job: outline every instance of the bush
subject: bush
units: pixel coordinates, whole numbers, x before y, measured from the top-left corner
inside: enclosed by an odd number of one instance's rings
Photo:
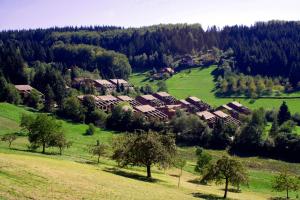
[[[96,131],[96,129],[94,125],[95,124],[90,123],[88,129],[87,129],[85,134],[88,135],[94,135]]]

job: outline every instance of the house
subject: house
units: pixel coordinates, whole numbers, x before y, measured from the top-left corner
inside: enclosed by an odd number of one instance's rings
[[[26,97],[34,90],[43,98],[44,95],[40,92],[34,88],[29,85],[15,85],[15,87],[19,93],[22,97],[22,98]]]
[[[198,98],[193,96],[189,97],[185,100],[195,106],[201,111],[210,110],[211,108],[212,107],[208,104],[202,101]]]
[[[127,102],[132,106],[138,106],[143,105],[134,99],[128,96],[122,95],[121,96],[117,96],[116,98],[123,102]]]
[[[208,111],[204,111],[200,112],[197,112],[196,115],[200,117],[202,120],[206,121],[209,126],[212,127],[213,127],[217,119],[216,115],[215,115],[212,113]]]
[[[107,80],[101,79],[96,79],[98,80],[94,80],[94,85],[97,91],[103,94],[106,93],[110,94],[115,91],[116,91],[116,85]]]
[[[94,85],[94,81],[91,79],[90,78],[78,77],[79,78],[74,78],[72,82],[72,87],[78,88],[82,86],[90,86],[88,85],[92,86]]]
[[[101,96],[95,96],[95,100],[97,108],[98,108],[107,112],[112,110],[112,108],[116,105],[120,103],[120,100],[115,97],[111,95],[103,95]]]
[[[238,120],[223,112],[219,110],[212,113],[218,117],[218,118],[223,120],[225,125],[229,124],[233,124],[237,126],[240,126],[241,124],[242,123]]]
[[[239,114],[238,111],[237,111],[225,104],[221,106],[216,109],[217,110],[219,110],[223,112],[228,114],[237,119],[239,118]]]
[[[160,69],[161,73],[167,73],[171,75],[173,75],[175,72],[173,68],[169,67],[164,67],[166,68],[162,68],[161,71]]]
[[[125,91],[126,90],[128,89],[133,90],[133,85],[129,83],[123,79],[110,79],[109,81],[116,86],[117,89],[118,85],[119,85],[120,89],[122,87],[124,87]]]
[[[244,106],[238,102],[236,101],[234,101],[229,103],[228,102],[227,106],[235,110],[240,113],[245,115],[249,115],[251,114],[251,110],[248,108]]]
[[[167,115],[170,120],[173,116],[177,115],[176,114],[177,109],[178,110],[182,110],[182,108],[180,104],[178,105],[167,105],[160,107],[157,108],[158,110]]]
[[[174,105],[178,104],[177,105],[181,103],[175,98],[166,92],[156,92],[158,93],[154,93],[153,96],[162,101],[166,104],[169,105]]]
[[[166,121],[168,120],[168,116],[155,108],[149,105],[142,105],[140,106],[134,106],[134,109],[138,112],[144,115],[145,115],[146,118],[149,119],[157,120],[162,121]]]
[[[166,104],[152,95],[142,95],[137,97],[136,96],[136,100],[142,104],[145,105],[150,105],[154,107],[160,107],[165,105]]]

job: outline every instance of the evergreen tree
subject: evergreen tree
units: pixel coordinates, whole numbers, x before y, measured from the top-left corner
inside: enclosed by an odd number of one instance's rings
[[[285,122],[291,119],[291,115],[287,105],[285,101],[283,101],[282,105],[280,107],[277,118],[278,118],[278,124],[281,125]]]

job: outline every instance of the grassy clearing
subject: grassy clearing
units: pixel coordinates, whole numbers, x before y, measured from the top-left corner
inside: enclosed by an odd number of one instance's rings
[[[41,199],[156,199],[194,199],[194,197],[206,199],[215,198],[214,195],[222,196],[222,186],[209,185],[205,186],[192,183],[200,176],[194,172],[196,158],[194,153],[196,148],[190,147],[183,147],[179,148],[180,153],[185,157],[188,162],[182,180],[183,180],[181,189],[176,189],[178,169],[172,169],[165,172],[154,168],[153,176],[158,180],[155,184],[143,181],[145,173],[144,168],[135,167],[124,170],[120,170],[116,168],[116,163],[109,159],[101,159],[101,164],[98,166],[94,164],[96,159],[90,156],[87,150],[87,145],[95,143],[97,139],[103,142],[110,144],[114,137],[118,137],[118,133],[97,129],[96,135],[90,136],[83,135],[88,125],[70,123],[62,120],[63,128],[69,140],[73,141],[73,145],[65,151],[63,156],[57,155],[58,149],[47,149],[48,155],[44,155],[27,151],[28,142],[26,137],[20,137],[12,144],[13,149],[8,149],[7,143],[0,142],[0,198],[9,199],[26,199],[30,198]],[[230,193],[229,197],[237,199],[265,199],[271,196],[282,196],[285,194],[272,192],[270,182],[273,177],[275,172],[279,171],[283,166],[288,166],[296,174],[300,174],[300,164],[292,164],[268,159],[254,158],[237,158],[241,161],[249,168],[250,182],[250,187],[243,187],[243,192],[239,194],[234,193]],[[7,133],[19,131],[19,123],[21,114],[25,112],[35,114],[26,108],[3,103],[0,103],[0,135]],[[212,154],[214,159],[218,159],[227,153],[223,151],[207,150]]]
[[[251,99],[243,98],[219,98],[214,95],[215,87],[212,74],[211,74],[216,67],[212,65],[212,67],[202,69],[198,68],[192,69],[190,73],[186,70],[176,74],[172,77],[166,81],[168,87],[169,93],[180,99],[185,98],[189,96],[196,96],[201,99],[207,102],[216,107],[234,100],[240,101],[243,104],[253,109],[256,108],[262,107],[270,109],[277,108],[281,105],[282,101],[286,101],[290,109],[293,113],[300,112],[300,99],[279,99],[273,98],[263,99],[263,98],[255,100],[254,103]],[[134,73],[130,78],[131,83],[137,86],[142,86],[146,84],[154,85],[155,87],[157,81],[149,82],[144,73]],[[299,96],[299,92],[285,95],[291,97],[295,96]]]

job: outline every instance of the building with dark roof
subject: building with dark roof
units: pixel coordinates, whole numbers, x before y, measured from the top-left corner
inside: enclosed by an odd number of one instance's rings
[[[142,105],[140,106],[134,106],[133,108],[138,112],[144,115],[147,119],[151,119],[163,121],[167,121],[168,120],[168,116],[155,108],[149,105]]]
[[[223,120],[226,125],[229,124],[233,124],[237,126],[240,126],[241,124],[242,123],[238,120],[223,112],[219,110],[216,111],[212,113],[218,117],[218,118]]]
[[[106,93],[110,94],[111,93],[115,91],[116,91],[116,85],[112,83],[109,81],[102,79],[96,79],[98,80],[94,80],[94,85],[98,92],[102,93],[100,94]]]
[[[132,106],[138,106],[142,105],[141,103],[130,97],[125,95],[120,95],[122,96],[117,96],[116,98],[123,102],[127,102]]]
[[[243,105],[236,101],[234,101],[229,103],[228,102],[227,106],[235,110],[240,113],[245,115],[249,115],[251,114],[251,110]]]
[[[136,96],[136,100],[142,104],[145,105],[150,105],[154,107],[160,107],[165,105],[166,104],[152,95],[142,95],[137,97]]]
[[[166,104],[169,105],[173,105],[180,104],[180,102],[175,98],[168,93],[166,92],[156,92],[158,93],[154,93],[153,96],[162,101]]]
[[[124,89],[133,89],[133,85],[127,82],[126,80],[122,79],[110,79],[109,81],[117,87],[119,84],[120,89],[122,87],[124,87]]]
[[[203,111],[201,112],[197,112],[196,115],[200,117],[202,120],[206,121],[209,126],[212,127],[213,127],[217,119],[217,116],[212,113],[208,111]]]
[[[204,102],[198,98],[193,96],[189,97],[185,100],[188,102],[197,107],[199,110],[200,111],[210,110],[211,108],[212,107],[208,104]]]

